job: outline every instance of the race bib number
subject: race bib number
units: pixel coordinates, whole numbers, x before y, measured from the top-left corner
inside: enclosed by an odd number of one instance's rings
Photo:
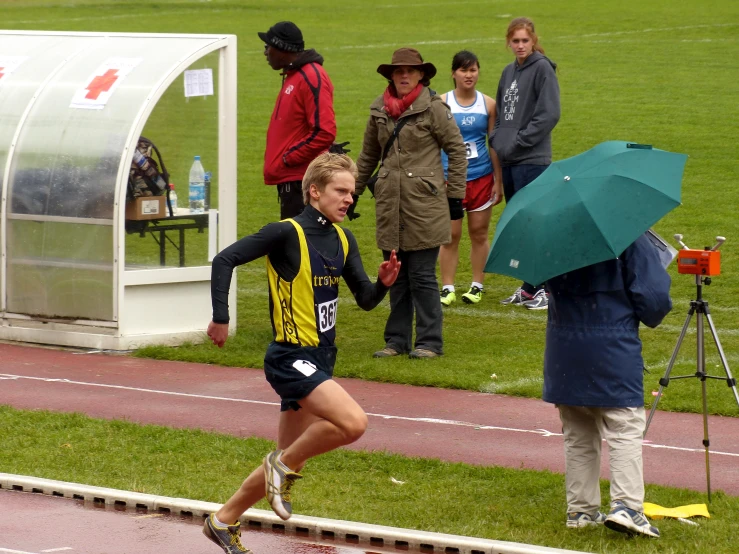
[[[469,143],[470,142],[465,142],[466,154],[467,159],[471,159],[476,158],[478,157],[478,153],[477,146],[475,142]]]
[[[318,305],[318,324],[320,332],[324,333],[335,327],[338,302],[338,298],[331,301],[323,303]]]

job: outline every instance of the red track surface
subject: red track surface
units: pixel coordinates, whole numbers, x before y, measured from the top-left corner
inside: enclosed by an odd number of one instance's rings
[[[3,508],[3,515],[0,519],[0,554],[37,554],[49,552],[76,554],[160,554],[165,553],[192,554],[215,553],[219,550],[202,535],[202,520],[116,510],[85,504],[81,501],[6,490],[0,490],[0,504]],[[260,553],[301,554],[366,554],[364,549],[339,546],[320,545],[299,537],[263,531],[250,530],[242,535],[246,546]]]
[[[24,409],[46,409],[70,412],[82,412],[94,417],[218,431],[239,436],[258,436],[274,440],[279,407],[276,397],[260,371],[96,354],[78,354],[66,351],[0,344],[0,403]],[[368,432],[352,448],[370,450],[385,450],[407,455],[478,464],[563,471],[563,449],[557,410],[542,401],[469,392],[385,384],[342,379],[338,380],[370,415]],[[657,412],[647,436],[654,447],[645,447],[645,478],[646,482],[705,491],[705,455],[702,447],[703,427],[701,415]],[[739,496],[739,418],[709,417],[712,489]],[[608,476],[605,455],[603,475]],[[228,410],[229,418],[217,417]]]

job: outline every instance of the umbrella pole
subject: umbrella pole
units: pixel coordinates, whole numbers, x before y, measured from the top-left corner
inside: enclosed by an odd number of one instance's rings
[[[693,315],[697,312],[697,350],[696,371],[695,375],[684,375],[672,377],[672,379],[698,378],[701,382],[702,403],[704,436],[702,441],[705,449],[706,465],[706,476],[708,501],[711,502],[710,466],[709,453],[710,441],[708,431],[708,417],[706,379],[717,379],[725,381],[732,391],[739,407],[739,394],[736,387],[736,380],[731,373],[725,354],[720,342],[716,328],[711,317],[708,302],[702,299],[702,285],[711,285],[711,278],[696,275],[696,300],[691,300],[688,314],[664,376],[659,380],[660,388],[653,404],[645,428],[644,435],[645,437],[664,388],[669,384],[671,372]],[[726,375],[725,377],[708,375],[705,368],[704,331],[703,316],[706,319]]]

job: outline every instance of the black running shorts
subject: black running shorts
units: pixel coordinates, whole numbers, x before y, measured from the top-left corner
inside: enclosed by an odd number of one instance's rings
[[[317,386],[326,381],[332,379],[337,351],[335,347],[304,347],[283,343],[271,342],[265,355],[264,362],[264,368],[266,379],[281,399],[281,411],[294,410],[300,409],[299,401],[309,395]]]

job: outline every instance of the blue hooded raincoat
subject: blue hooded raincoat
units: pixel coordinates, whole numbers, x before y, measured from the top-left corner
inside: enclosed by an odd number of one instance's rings
[[[657,250],[645,235],[641,235],[618,259],[604,261],[551,279],[545,284],[550,294],[545,350],[543,400],[551,403],[578,406],[622,408],[644,406],[642,347],[638,331],[640,322],[650,327],[657,327],[672,308],[669,292],[671,281],[659,258]]]

